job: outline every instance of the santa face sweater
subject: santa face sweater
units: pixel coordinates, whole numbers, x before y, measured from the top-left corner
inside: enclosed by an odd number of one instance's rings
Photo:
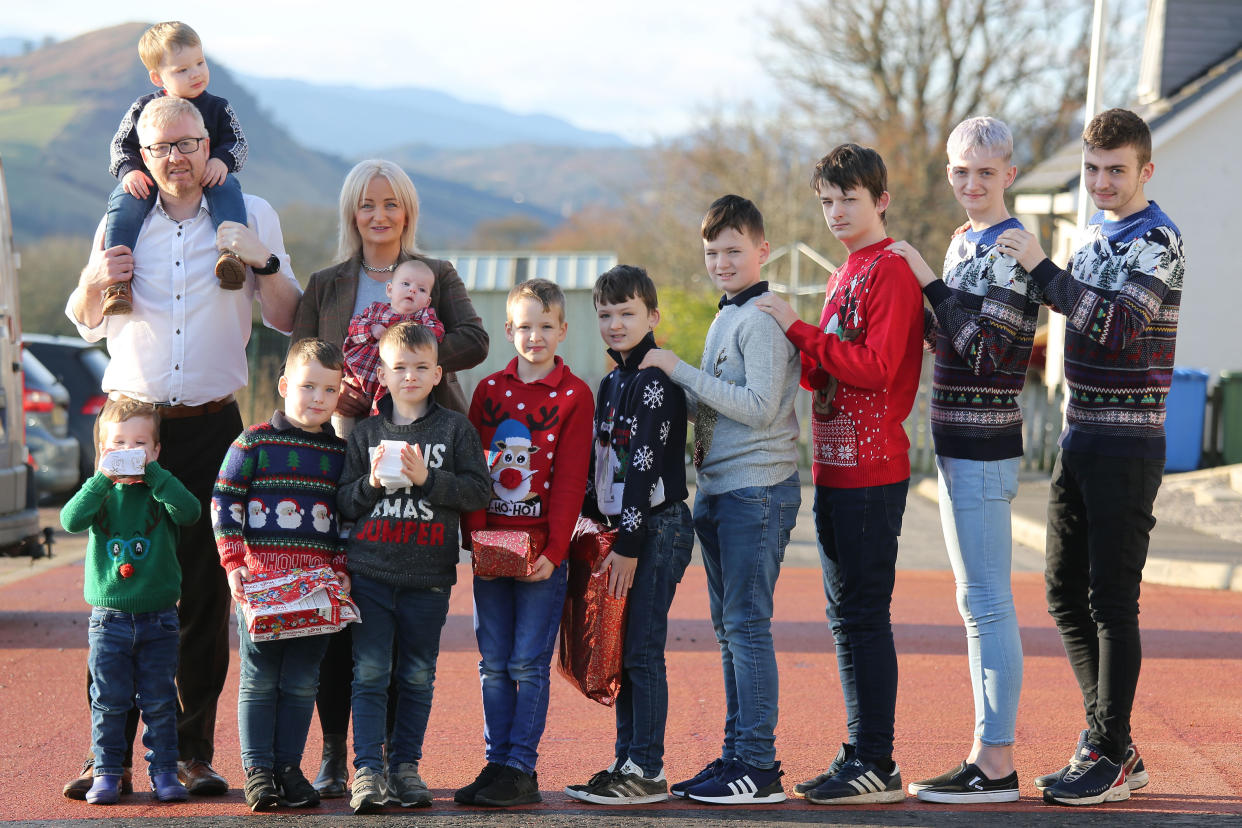
[[[593,403],[589,387],[571,372],[558,355],[553,370],[542,379],[527,383],[518,378],[516,356],[506,368],[482,380],[475,389],[469,412],[470,423],[476,428],[486,453],[491,495],[484,511],[467,516],[467,528],[472,531],[486,528],[521,529],[538,526],[548,532],[543,554],[556,566],[565,560],[574,527],[582,507],[587,484],[588,460],[592,443]]]
[[[391,397],[383,397],[377,405],[379,413],[359,422],[351,433],[337,500],[344,518],[356,520],[346,548],[348,571],[391,585],[416,588],[447,587],[455,583],[459,549],[459,514],[485,505],[489,483],[478,437],[465,417],[430,400],[425,415],[412,423],[397,426],[392,420],[393,406]],[[390,490],[372,487],[369,481],[371,467],[370,450],[379,446],[382,440],[397,440],[420,446],[429,474],[422,485]]]
[[[686,407],[685,393],[658,368],[637,369],[646,353],[657,345],[650,332],[625,358],[611,348],[608,353],[619,365],[601,381],[595,404],[594,448],[590,458],[591,471],[586,504],[619,529],[612,550],[627,557],[639,557],[645,540],[647,518],[672,504],[684,501],[688,495],[685,479]]]
[[[72,533],[89,532],[85,566],[84,598],[89,604],[134,614],[160,611],[175,606],[180,597],[181,573],[177,556],[178,527],[194,524],[202,511],[198,500],[173,474],[152,461],[146,465],[143,483],[116,484],[97,471],[63,507],[60,516],[65,530]]]
[[[1085,242],[1073,253],[1068,270],[1061,270],[1045,258],[1030,274],[1045,292],[1047,303],[1066,316],[1065,371],[1069,392],[1066,427],[1059,440],[1062,449],[1107,455],[1163,459],[1165,455],[1165,402],[1171,381],[1184,270],[1184,256],[1180,231],[1153,201],[1142,211],[1116,222],[1106,221],[1102,212],[1092,217],[1085,231]]]
[[[728,299],[722,299],[721,306],[706,335],[700,369],[696,369],[683,361],[676,365],[670,377],[687,392],[687,404],[695,420],[693,459],[697,472],[696,487],[707,494],[717,495],[743,488],[774,486],[797,472],[797,440],[799,433],[794,407],[798,354],[773,318],[755,307],[752,300],[767,291],[767,282],[762,281]]]
[[[922,289],[934,311],[936,340],[934,374],[931,402],[931,429],[937,454],[948,457],[988,461],[1022,456],[1022,413],[1018,403],[1030,358],[1042,292],[1015,260],[997,251],[997,237],[1007,229],[1023,229],[1019,220],[1011,218],[980,231],[968,230],[953,237],[944,259],[943,280],[935,280]]]
[[[252,573],[327,566],[344,573],[345,561],[338,534],[336,507],[336,487],[344,466],[345,442],[336,436],[327,423],[320,432],[308,432],[294,426],[281,411],[276,411],[269,422],[253,426],[237,437],[225,457],[211,497],[212,525],[222,565],[229,572],[244,564]]]
[[[894,242],[887,238],[850,254],[845,263],[828,278],[825,304],[818,329],[800,320],[792,324],[785,333],[802,354],[803,386],[813,391],[812,421],[813,473],[816,486],[856,488],[890,484],[909,478],[909,441],[902,425],[916,397],[921,367],[924,317],[921,291],[911,270],[902,258],[884,249]]]

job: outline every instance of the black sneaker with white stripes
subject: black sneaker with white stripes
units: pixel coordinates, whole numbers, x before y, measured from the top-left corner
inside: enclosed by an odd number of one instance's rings
[[[957,770],[927,781],[932,784],[917,783],[923,786],[915,792],[919,800],[934,803],[992,803],[1017,801],[1019,797],[1018,780],[1016,771],[996,781],[988,777],[975,765],[963,762]]]
[[[895,763],[891,773],[883,771],[874,763],[855,758],[844,766],[839,773],[804,795],[807,801],[821,805],[893,803],[903,801],[904,795],[899,768]]]
[[[590,803],[618,805],[645,804],[666,801],[669,795],[667,782],[662,770],[656,777],[647,778],[632,760],[628,760],[619,768],[602,771],[594,775],[586,785],[572,785],[565,788],[565,793],[573,799]]]
[[[781,783],[782,772],[778,761],[769,769],[760,769],[737,759],[725,761],[715,776],[686,791],[688,798],[696,801],[713,804],[766,804],[782,802],[787,798]]]

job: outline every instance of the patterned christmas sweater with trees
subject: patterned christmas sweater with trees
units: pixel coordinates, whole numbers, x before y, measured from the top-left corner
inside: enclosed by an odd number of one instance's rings
[[[918,283],[904,259],[884,249],[894,242],[888,238],[851,253],[829,279],[819,328],[798,320],[785,333],[802,354],[802,385],[813,392],[812,413],[813,476],[816,486],[855,488],[892,484],[910,476],[909,441],[902,424],[912,408],[917,391],[922,359],[924,318],[922,298]]]
[[[625,358],[611,348],[608,352],[618,366],[601,380],[595,406],[594,449],[590,458],[591,472],[584,511],[591,517],[602,518],[619,529],[612,550],[627,557],[639,557],[645,540],[647,518],[670,505],[684,501],[688,494],[685,481],[686,399],[684,391],[658,368],[637,369],[648,351],[658,346],[650,332]]]
[[[1031,354],[1042,292],[1016,260],[997,251],[997,237],[1007,229],[1023,229],[1019,220],[1011,218],[982,230],[967,230],[953,237],[944,258],[943,281],[935,280],[922,289],[934,311],[935,361],[931,403],[931,428],[937,454],[949,457],[988,461],[1022,456],[1022,413],[1017,399],[1022,391]]]
[[[1031,271],[1031,277],[1042,287],[1048,304],[1066,316],[1065,371],[1069,392],[1066,427],[1059,440],[1062,449],[1107,455],[1163,459],[1165,455],[1165,403],[1171,382],[1184,271],[1184,255],[1180,231],[1154,201],[1146,208],[1119,221],[1106,221],[1103,212],[1094,215],[1085,229],[1084,243],[1077,248],[1066,271],[1045,259]]]
[[[566,559],[571,536],[584,502],[592,441],[593,405],[591,390],[556,356],[554,368],[545,378],[528,383],[519,379],[516,356],[506,368],[482,380],[475,389],[468,418],[478,432],[485,452],[492,492],[487,508],[465,516],[466,529],[472,531],[488,528],[521,530],[531,527],[543,528],[549,535],[542,553],[556,566]]]
[[[227,572],[245,564],[253,573],[330,565],[336,572],[346,572],[345,558],[338,534],[336,494],[345,459],[345,442],[337,437],[327,423],[320,432],[307,432],[295,426],[278,410],[269,421],[247,429],[234,441],[226,455],[213,490],[210,516],[222,564]]]

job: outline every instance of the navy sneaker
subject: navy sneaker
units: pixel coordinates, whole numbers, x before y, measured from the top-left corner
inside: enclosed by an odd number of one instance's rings
[[[1044,801],[1051,804],[1076,805],[1091,805],[1128,799],[1131,792],[1127,784],[1123,765],[1113,762],[1099,752],[1097,748],[1088,742],[1084,742],[1070,767],[1059,781],[1043,790]]]
[[[1132,792],[1148,785],[1150,780],[1149,775],[1135,744],[1131,743],[1127,748],[1126,754],[1122,764],[1126,774],[1126,782],[1128,787]],[[1080,734],[1079,740],[1069,764],[1058,771],[1038,777],[1034,781],[1035,787],[1041,792],[1060,781],[1068,772],[1079,764],[1079,754],[1088,737],[1088,730],[1083,730]]]
[[[688,799],[711,804],[767,804],[783,802],[787,798],[780,781],[783,774],[778,761],[769,769],[758,769],[738,759],[732,759],[723,764],[714,776],[687,790]]]
[[[669,791],[671,795],[681,798],[686,798],[688,790],[714,777],[727,760],[719,758],[712,761],[694,776],[670,786]]]
[[[851,804],[873,804],[901,802],[904,798],[899,767],[894,763],[892,772],[885,772],[874,763],[864,761],[856,757],[845,765],[839,773],[804,795],[807,801],[817,804],[828,805]]]
[[[795,785],[794,790],[795,796],[803,796],[809,791],[819,786],[840,772],[844,765],[855,758],[856,749],[854,745],[847,743],[842,743],[841,747],[836,756],[825,771],[818,775]]]

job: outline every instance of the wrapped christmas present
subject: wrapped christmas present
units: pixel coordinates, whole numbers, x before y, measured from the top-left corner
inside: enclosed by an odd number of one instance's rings
[[[337,632],[347,624],[360,620],[357,606],[341,586],[333,570],[327,566],[309,569],[293,569],[255,573],[250,580],[243,583],[244,601],[242,608],[250,637],[256,642]]]
[[[472,565],[474,574],[486,577],[522,577],[531,574],[535,563],[546,544],[546,532],[540,529],[520,530],[488,530],[476,530],[471,533]]]
[[[594,573],[595,568],[609,555],[616,533],[587,518],[580,518],[572,539],[568,565],[568,586],[559,635],[558,671],[588,698],[607,706],[613,706],[620,690],[622,672],[626,599],[612,597],[608,591],[608,571]]]

